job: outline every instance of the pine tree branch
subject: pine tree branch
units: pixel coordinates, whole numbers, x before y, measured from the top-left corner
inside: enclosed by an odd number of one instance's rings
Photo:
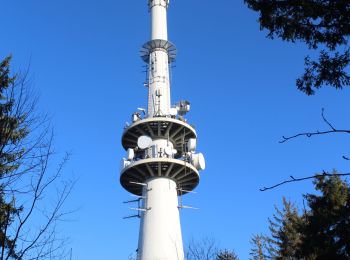
[[[269,187],[264,187],[260,189],[259,190],[263,192],[269,190],[273,189],[286,184],[296,182],[312,179],[319,178],[317,177],[332,176],[350,176],[350,173],[346,173],[342,174],[338,173],[329,173],[325,171],[324,170],[322,174],[316,174],[312,176],[305,177],[299,178],[295,178],[295,177],[291,175],[289,180],[286,180]]]

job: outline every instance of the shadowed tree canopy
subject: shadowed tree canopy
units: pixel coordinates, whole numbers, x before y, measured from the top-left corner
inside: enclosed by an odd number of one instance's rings
[[[223,250],[221,251],[220,251],[216,257],[216,260],[237,260],[239,259],[237,255],[232,251],[227,250]]]
[[[350,85],[349,67],[350,61],[350,56],[348,43],[350,32],[350,0],[243,0],[249,8],[259,13],[259,21],[261,30],[266,29],[268,32],[268,38],[279,38],[285,41],[294,42],[300,41],[306,43],[309,48],[318,51],[318,59],[312,60],[309,56],[305,57],[305,70],[303,75],[296,80],[297,88],[309,95],[314,94],[316,89],[326,85],[339,89]]]
[[[304,196],[310,209],[309,211],[305,213],[305,222],[301,227],[303,231],[302,234],[302,242],[299,250],[299,255],[314,256],[322,257],[322,259],[350,259],[350,187],[348,183],[341,180],[339,176],[327,177],[329,178],[319,177],[315,182],[315,188],[322,194],[308,194]]]
[[[264,235],[254,236],[252,240],[253,246],[251,256],[255,259],[342,259],[350,259],[350,186],[337,175],[331,176],[321,176],[316,178],[314,182],[317,193],[303,195],[307,205],[301,210],[290,202],[284,199],[282,211],[276,208],[276,213],[269,221],[270,235]]]
[[[26,115],[16,115],[11,112],[15,110],[15,105],[14,96],[11,87],[15,83],[16,77],[14,76],[10,76],[10,63],[11,57],[8,57],[0,62],[0,247],[1,251],[0,258],[4,260],[5,250],[8,250],[8,256],[15,259],[19,258],[15,251],[16,247],[15,240],[9,236],[8,227],[14,222],[14,216],[22,211],[22,207],[15,207],[14,198],[6,199],[6,188],[8,188],[4,180],[20,167],[19,162],[24,153],[24,149],[16,149],[16,144],[20,142],[27,134],[27,128],[22,124],[26,119]]]
[[[19,159],[24,153],[23,149],[13,149],[13,147],[28,135],[28,129],[23,124],[27,118],[26,114],[19,115],[12,112],[16,109],[16,104],[14,98],[14,94],[12,90],[12,85],[15,84],[16,76],[10,76],[10,70],[9,66],[11,57],[8,57],[0,62],[0,150],[1,154],[0,169],[0,178],[4,177],[19,167]]]

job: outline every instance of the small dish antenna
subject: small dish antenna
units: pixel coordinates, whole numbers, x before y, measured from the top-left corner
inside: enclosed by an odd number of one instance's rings
[[[172,156],[177,153],[177,151],[169,146],[168,146],[166,147],[165,147],[164,151],[166,155],[171,156]]]
[[[137,144],[139,148],[143,150],[149,148],[152,144],[152,138],[148,137],[150,136],[140,136],[138,139]]]
[[[204,156],[202,153],[197,153],[199,154],[192,154],[191,159],[191,163],[192,161],[193,166],[199,170],[204,170],[206,166]]]

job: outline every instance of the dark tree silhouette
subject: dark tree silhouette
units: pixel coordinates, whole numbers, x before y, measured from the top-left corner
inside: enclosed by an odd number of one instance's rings
[[[299,41],[305,43],[310,49],[317,50],[319,54],[318,60],[312,60],[308,55],[305,59],[305,70],[303,75],[296,80],[297,88],[309,95],[314,94],[316,89],[326,85],[339,89],[350,85],[349,67],[350,59],[348,41],[350,33],[350,0],[312,0],[308,1],[302,0],[243,0],[249,8],[259,13],[259,21],[261,30],[266,29],[268,32],[267,37],[272,39],[279,38],[285,41],[295,42]]]
[[[16,259],[20,260],[27,259],[64,259],[64,245],[67,241],[59,239],[56,229],[56,224],[66,213],[62,211],[62,207],[72,188],[72,182],[61,182],[61,174],[68,157],[64,157],[62,161],[54,171],[49,166],[53,152],[52,150],[53,134],[47,118],[38,116],[35,110],[37,100],[30,89],[25,74],[11,75],[10,70],[11,57],[7,57],[0,64],[0,260]]]
[[[331,176],[319,176],[314,181],[316,194],[305,194],[304,197],[306,204],[302,210],[300,210],[290,202],[284,199],[282,211],[276,208],[276,213],[269,221],[270,234],[266,235],[262,235],[255,239],[255,245],[253,253],[256,259],[350,259],[350,187],[348,183],[340,178],[336,173]],[[259,255],[265,258],[258,257]]]
[[[220,251],[219,251],[216,257],[216,260],[237,260],[239,259],[237,255],[232,251],[226,250],[222,250]]]

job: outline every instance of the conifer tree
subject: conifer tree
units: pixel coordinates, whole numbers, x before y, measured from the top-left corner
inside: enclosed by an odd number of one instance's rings
[[[14,76],[10,77],[10,68],[9,68],[11,57],[6,57],[0,64],[0,150],[1,154],[0,169],[0,178],[4,178],[19,168],[19,160],[24,153],[24,149],[17,149],[17,144],[27,136],[28,130],[23,124],[26,119],[26,114],[17,114],[18,109],[14,107],[16,104],[14,98],[13,87],[16,77]]]
[[[271,235],[267,240],[268,244],[268,249],[270,256],[276,259],[292,259],[295,255],[295,251],[298,247],[300,243],[300,233],[299,228],[303,220],[298,214],[297,208],[289,201],[285,198],[283,198],[283,206],[282,211],[275,206],[276,212],[270,220],[269,218],[269,227]]]
[[[307,203],[306,208],[301,212],[290,202],[283,198],[283,210],[276,208],[276,213],[269,221],[270,235],[254,236],[254,247],[250,255],[255,259],[350,259],[350,187],[348,183],[341,179],[335,171],[333,176],[320,176],[315,179],[314,183],[317,194],[306,194],[304,197]],[[266,254],[264,254],[264,249],[266,245]]]
[[[250,254],[252,260],[263,260],[268,259],[267,244],[268,237],[267,237],[263,235],[254,235],[251,240],[252,248]]]
[[[55,226],[65,213],[61,211],[63,205],[72,188],[73,183],[69,181],[65,182],[61,178],[62,169],[68,158],[64,157],[62,161],[54,171],[48,166],[52,153],[52,135],[51,128],[46,118],[42,118],[35,113],[36,98],[30,90],[27,84],[25,75],[13,75],[10,70],[11,57],[6,57],[0,64],[0,260],[6,260],[15,259],[19,260],[30,259],[64,259],[66,255],[65,249],[66,240],[59,240],[56,236]],[[55,196],[49,202],[43,198],[49,193]],[[55,192],[47,192],[49,187],[55,185]]]
[[[13,173],[20,167],[20,159],[24,152],[22,149],[17,149],[17,144],[27,135],[27,131],[25,127],[22,127],[22,123],[25,119],[25,115],[17,115],[13,113],[15,111],[14,107],[15,105],[13,89],[12,87],[15,83],[15,76],[10,76],[10,63],[11,57],[6,57],[0,64],[0,181],[0,237],[1,259],[3,259],[6,250],[9,250],[8,254],[15,259],[17,259],[15,249],[14,240],[9,237],[9,227],[13,221],[14,215],[18,214],[22,209],[21,207],[17,208],[14,202],[14,198],[7,202],[6,191],[6,179],[10,178]]]
[[[330,177],[320,177],[316,179],[314,183],[317,191],[321,193],[320,195],[310,194],[305,195],[310,210],[305,213],[305,223],[301,226],[302,236],[302,241],[297,252],[297,256],[310,257],[315,257],[318,259],[350,259],[350,188],[348,183],[340,179],[340,177],[335,175]]]

